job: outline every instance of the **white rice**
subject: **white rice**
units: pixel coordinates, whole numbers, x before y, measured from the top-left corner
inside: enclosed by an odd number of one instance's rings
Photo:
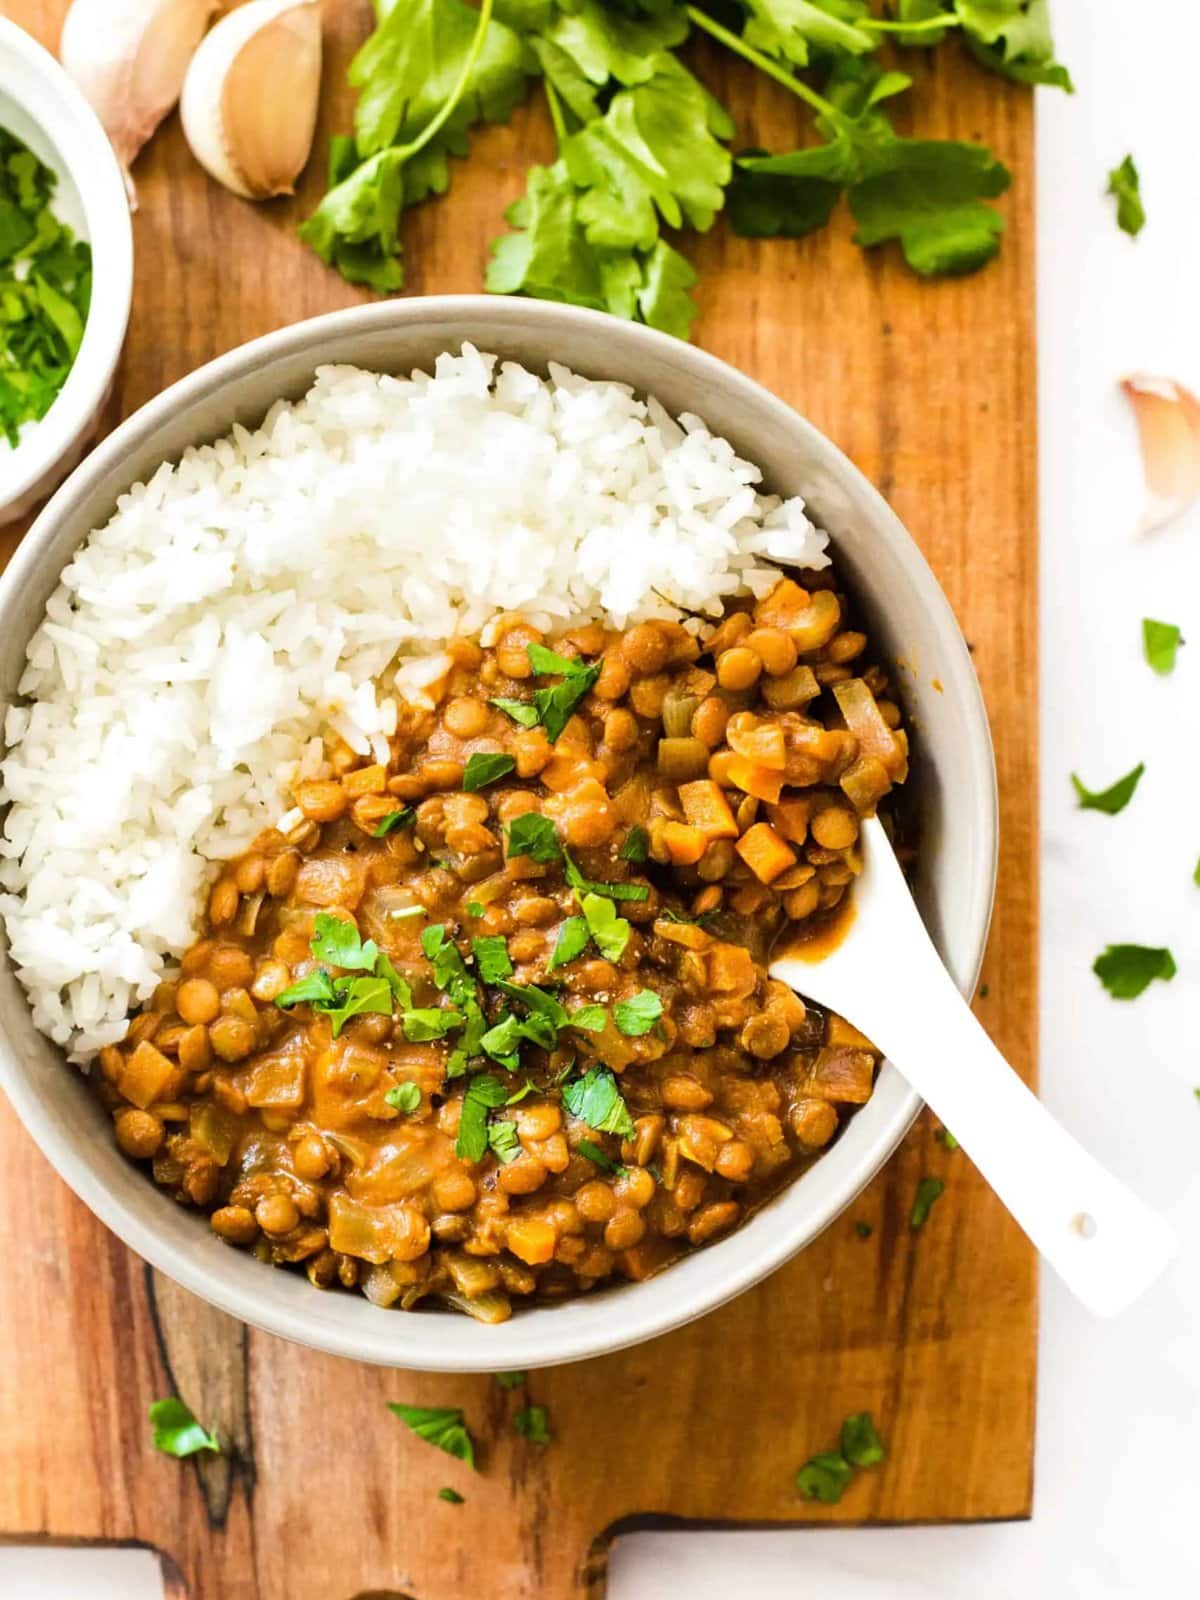
[[[453,635],[481,632],[498,611],[520,611],[547,631],[597,617],[619,627],[640,619],[718,610],[724,596],[768,591],[779,575],[769,562],[824,567],[827,538],[805,518],[802,502],[757,494],[760,473],[690,415],[673,421],[653,399],[552,366],[548,380],[467,347],[408,379],[326,366],[302,402],[274,405],[257,432],[240,427],[134,487],[68,565],[30,644],[18,702],[5,715],[0,804],[8,804],[0,845],[0,911],[37,1026],[82,1061],[124,1035],[126,1018],[188,944],[212,863],[237,854],[287,807],[290,780],[321,763],[321,733],[332,727],[356,749],[384,757],[397,706],[378,682],[400,651],[395,689],[416,698],[430,657]]]

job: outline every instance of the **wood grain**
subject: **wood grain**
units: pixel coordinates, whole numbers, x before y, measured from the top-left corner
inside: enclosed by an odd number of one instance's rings
[[[1036,1279],[1032,1254],[962,1155],[946,1152],[924,1118],[887,1170],[819,1241],[766,1284],[686,1330],[624,1354],[532,1377],[528,1393],[549,1408],[555,1443],[544,1451],[515,1437],[510,1416],[523,1401],[484,1378],[442,1378],[354,1366],[246,1331],[166,1284],[148,1293],[144,1268],[64,1189],[6,1110],[0,1113],[0,1336],[0,1408],[7,1461],[0,1479],[0,1537],[149,1542],[167,1553],[174,1594],[206,1600],[348,1600],[352,1596],[599,1597],[611,1530],[648,1517],[815,1524],[1022,1517],[1030,1511]],[[931,559],[971,642],[992,716],[1002,798],[1001,890],[978,1010],[1002,1049],[1032,1077],[1036,1014],[1036,526],[1031,103],[1028,96],[947,52],[907,61],[923,132],[985,138],[1015,171],[1002,259],[974,279],[924,286],[887,253],[862,254],[844,221],[800,244],[736,240],[722,229],[687,245],[702,274],[699,342],[772,387],[834,437],[891,499]],[[192,164],[173,118],[138,163],[137,289],[111,422],[199,363],[256,334],[360,298],[297,243],[292,228],[321,191],[318,160],[295,201],[253,208],[218,190]],[[530,161],[550,155],[548,127],[534,109],[478,137],[446,200],[423,207],[405,223],[409,293],[478,290],[490,240]],[[793,1469],[857,1409],[874,1412],[891,1458],[828,1510],[797,1501]],[[783,92],[704,51],[696,66],[736,115],[741,143],[781,147],[797,138],[796,112]],[[145,1407],[173,1384],[237,1446],[223,1465],[183,1466],[152,1452]],[[462,1405],[482,1447],[477,1477],[413,1438],[384,1410],[387,1399]],[[343,64],[366,26],[366,3],[326,4],[329,49],[323,133],[346,122]],[[53,42],[66,0],[8,0],[0,8]],[[927,1172],[947,1178],[947,1193],[920,1234],[907,1225],[916,1180]],[[468,1496],[462,1508],[435,1498],[444,1483]]]

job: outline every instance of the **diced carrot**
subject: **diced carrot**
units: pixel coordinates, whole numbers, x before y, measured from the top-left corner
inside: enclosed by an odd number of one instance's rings
[[[711,942],[711,937],[703,927],[693,923],[674,922],[667,919],[659,919],[654,924],[654,932],[659,937],[692,950],[702,950]]]
[[[698,827],[672,820],[665,823],[662,829],[662,841],[673,864],[686,866],[695,865],[703,856],[709,841]]]
[[[787,750],[783,730],[778,724],[764,722],[752,727],[735,726],[736,719],[731,719],[726,732],[727,742],[734,751],[751,762],[774,771],[782,772],[787,764]]]
[[[707,952],[706,961],[710,989],[720,993],[747,996],[753,992],[758,978],[748,949],[742,946],[722,942],[716,944]]]
[[[768,808],[768,819],[779,835],[794,845],[803,845],[807,837],[810,812],[810,801],[808,797],[789,796]]]
[[[557,1233],[550,1224],[537,1218],[529,1218],[518,1215],[509,1221],[505,1230],[505,1243],[507,1248],[521,1260],[530,1266],[544,1264],[552,1260],[557,1243]]]
[[[810,595],[791,579],[782,579],[769,594],[755,608],[755,619],[762,625],[786,628],[794,626],[810,604]]]
[[[753,825],[741,838],[734,848],[762,883],[769,884],[796,862],[796,854],[768,823],[762,822]]]
[[[701,779],[679,786],[678,793],[688,823],[699,830],[709,840],[725,837],[734,838],[738,836],[737,824],[727,800],[718,784],[710,779]]]
[[[733,754],[725,766],[729,782],[746,793],[770,803],[778,802],[783,786],[783,774],[757,764],[737,754]]]
[[[154,1102],[164,1098],[179,1076],[176,1065],[147,1040],[142,1040],[123,1064],[118,1076],[117,1087],[124,1098],[143,1111]]]

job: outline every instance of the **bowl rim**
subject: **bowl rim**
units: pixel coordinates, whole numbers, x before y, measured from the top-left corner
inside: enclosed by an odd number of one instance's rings
[[[486,1337],[466,1352],[444,1333],[446,1313],[397,1317],[361,1301],[364,1313],[351,1331],[323,1312],[324,1296],[312,1291],[300,1310],[259,1297],[212,1263],[219,1258],[177,1245],[114,1193],[55,1123],[5,1035],[0,1031],[0,1083],[27,1131],[58,1174],[105,1225],[149,1264],[203,1299],[251,1326],[310,1348],[379,1365],[461,1373],[545,1367],[615,1352],[691,1322],[760,1282],[816,1238],[861,1193],[900,1144],[923,1104],[888,1062],[875,1085],[878,1096],[886,1082],[890,1111],[841,1184],[807,1212],[801,1225],[746,1236],[754,1221],[641,1284],[618,1285],[555,1306],[531,1308],[501,1325],[471,1328]],[[0,620],[17,590],[33,577],[59,526],[125,456],[180,409],[221,395],[262,364],[311,352],[313,369],[322,364],[321,348],[339,337],[448,319],[463,325],[447,336],[447,346],[477,337],[480,324],[527,329],[530,319],[543,325],[546,345],[562,327],[603,327],[614,342],[614,365],[621,338],[658,350],[702,395],[706,379],[775,412],[780,422],[868,502],[900,550],[929,609],[928,621],[940,649],[939,672],[955,671],[968,711],[959,733],[979,782],[964,800],[978,844],[962,921],[972,934],[954,954],[954,977],[965,994],[971,993],[979,975],[990,925],[998,861],[998,797],[994,756],[982,692],[954,613],[921,551],[887,502],[837,446],[790,405],[725,361],[663,333],[598,312],[552,302],[449,295],[388,300],[327,313],[258,337],[215,358],[162,391],[117,426],[55,492],[21,543],[0,580]],[[804,1172],[779,1192],[786,1197],[804,1183]],[[807,1173],[834,1158],[840,1142]],[[217,437],[222,424],[216,418],[206,437]]]
[[[25,70],[3,88],[45,135],[80,198],[93,259],[92,295],[81,344],[63,387],[44,416],[0,464],[11,468],[11,475],[0,479],[0,508],[14,504],[42,482],[85,429],[103,399],[122,350],[131,309],[133,285],[133,239],[129,203],[122,170],[105,131],[91,105],[55,57],[22,28],[0,15],[0,66],[7,53]]]

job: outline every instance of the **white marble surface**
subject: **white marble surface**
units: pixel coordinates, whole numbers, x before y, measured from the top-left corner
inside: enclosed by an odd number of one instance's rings
[[[1096,1325],[1052,1281],[1044,1282],[1035,1514],[1030,1524],[892,1530],[641,1534],[617,1542],[609,1599],[786,1600],[805,1592],[836,1600],[1106,1600],[1200,1593],[1200,1474],[1193,1434],[1200,1407],[1200,1103],[1200,1057],[1191,1034],[1200,997],[1200,891],[1190,880],[1200,849],[1200,747],[1175,748],[1194,737],[1200,693],[1200,512],[1155,537],[1136,534],[1140,477],[1133,425],[1114,384],[1128,370],[1151,370],[1200,385],[1200,163],[1194,135],[1195,63],[1200,57],[1200,7],[1192,0],[1056,0],[1056,32],[1079,89],[1073,100],[1044,91],[1039,102],[1039,292],[1042,478],[1043,1096],[1097,1154],[1175,1219],[1185,1246],[1179,1261],[1147,1299],[1115,1324]],[[160,1592],[149,1568],[118,1552],[119,1573],[65,1567],[63,1554],[0,1551],[0,1595],[54,1600],[150,1599]],[[1170,943],[1181,966],[1177,979],[1124,1006],[1107,999],[1089,969],[1106,942]],[[1103,193],[1106,172],[1130,149],[1140,163],[1150,222],[1136,243],[1118,233]],[[1069,771],[1101,788],[1143,759],[1148,771],[1133,806],[1116,820],[1074,810]],[[1177,622],[1192,641],[1171,680],[1154,678],[1139,657],[1142,616]],[[770,1447],[797,1464],[818,1441],[790,1436],[784,1418]]]

